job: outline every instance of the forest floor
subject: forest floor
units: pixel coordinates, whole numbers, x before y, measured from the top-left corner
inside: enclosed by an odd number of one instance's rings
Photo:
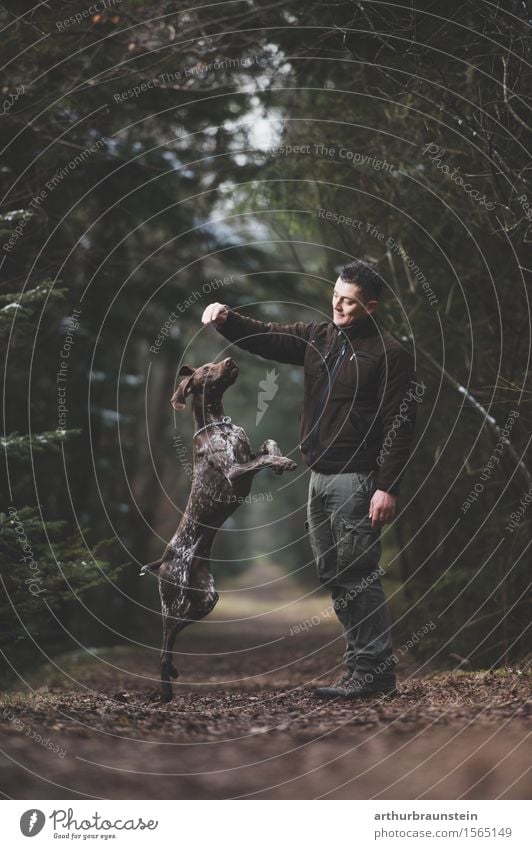
[[[312,695],[318,679],[329,681],[337,677],[342,645],[335,627],[320,627],[292,637],[280,636],[278,629],[255,631],[248,627],[213,622],[188,629],[179,642],[181,676],[172,703],[160,704],[157,685],[157,654],[153,649],[122,647],[66,657],[49,665],[0,700],[1,792],[10,799],[97,798],[170,798],[219,799],[234,798],[437,799],[528,798],[531,791],[526,779],[530,758],[530,677],[516,671],[423,673],[407,668],[400,669],[400,696],[393,700],[372,699],[358,703],[322,703]]]

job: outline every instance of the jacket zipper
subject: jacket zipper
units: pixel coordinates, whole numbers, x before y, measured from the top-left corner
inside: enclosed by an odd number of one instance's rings
[[[367,354],[367,353],[360,351],[353,351],[349,361],[351,361],[354,359],[364,359],[370,362],[374,362],[374,358]]]
[[[316,402],[315,409],[322,410],[318,416],[315,423],[315,427],[311,428],[312,432],[312,437],[310,447],[310,463],[314,462],[318,453],[319,431],[319,426],[324,410],[324,406],[327,395],[328,388],[333,386],[334,379],[345,354],[347,348],[347,344],[345,341],[331,367],[329,381],[327,381],[323,390]]]

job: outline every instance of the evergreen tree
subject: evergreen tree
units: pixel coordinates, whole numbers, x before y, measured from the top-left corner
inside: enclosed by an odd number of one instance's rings
[[[49,485],[60,479],[58,472],[68,453],[69,444],[80,435],[75,431],[59,429],[21,434],[15,432],[5,433],[0,440],[3,470],[0,492],[0,649],[2,656],[2,677],[11,677],[27,663],[38,663],[51,651],[72,647],[70,628],[74,608],[78,617],[88,591],[115,582],[120,570],[106,562],[104,553],[110,544],[103,542],[91,548],[87,529],[71,527],[69,522],[47,517],[47,492],[42,493],[43,504],[30,482],[45,469]],[[30,291],[0,294],[0,344],[4,366],[4,396],[10,404],[25,406],[26,375],[20,365],[39,311],[49,298],[56,310],[64,298],[64,290],[54,289],[47,280]]]

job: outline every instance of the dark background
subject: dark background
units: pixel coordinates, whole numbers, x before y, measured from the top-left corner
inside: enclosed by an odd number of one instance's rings
[[[1,644],[7,677],[51,654],[132,641],[159,644],[158,599],[154,580],[138,578],[139,565],[160,556],[187,500],[189,482],[179,444],[190,454],[191,412],[174,413],[169,403],[181,362],[199,365],[226,353],[224,339],[199,323],[204,306],[217,300],[269,321],[315,320],[330,315],[331,286],[341,266],[354,257],[375,261],[388,287],[381,310],[383,324],[412,350],[425,392],[419,405],[417,439],[403,486],[400,517],[384,534],[387,583],[399,641],[431,619],[438,624],[413,650],[441,665],[500,666],[527,655],[531,508],[528,512],[531,415],[529,292],[532,188],[528,147],[531,131],[529,14],[525,3],[455,2],[441,3],[245,2],[216,4],[121,2],[68,21],[89,7],[83,3],[0,3],[0,23],[9,37],[2,43],[0,332],[5,355],[3,414],[0,562],[3,588]],[[308,473],[298,454],[298,412],[303,381],[300,369],[275,364],[277,393],[257,426],[258,393],[273,365],[239,352],[240,380],[226,396],[226,412],[246,429],[254,445],[271,436],[299,463],[296,474],[279,479],[261,472],[253,492],[271,493],[271,499],[242,506],[218,536],[213,554],[218,585],[230,593],[220,615],[231,616],[231,591],[253,587],[258,609],[267,604],[272,587],[286,601],[318,591],[304,526]],[[72,310],[81,310],[66,370],[67,434],[58,434],[57,372]],[[45,592],[28,593],[28,566],[21,562],[21,526],[34,555]],[[492,471],[484,472],[512,409],[520,413]],[[465,512],[461,507],[484,473],[482,491]],[[18,510],[19,532],[6,512],[11,505]],[[157,348],[155,341],[167,321],[169,334]],[[421,273],[435,295],[429,299]],[[361,224],[339,223],[339,215]]]

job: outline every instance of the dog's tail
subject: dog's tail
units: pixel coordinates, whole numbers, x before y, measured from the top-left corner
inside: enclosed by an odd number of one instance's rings
[[[140,571],[140,576],[143,576],[151,572],[157,571],[160,567],[163,560],[159,559],[143,566]]]

